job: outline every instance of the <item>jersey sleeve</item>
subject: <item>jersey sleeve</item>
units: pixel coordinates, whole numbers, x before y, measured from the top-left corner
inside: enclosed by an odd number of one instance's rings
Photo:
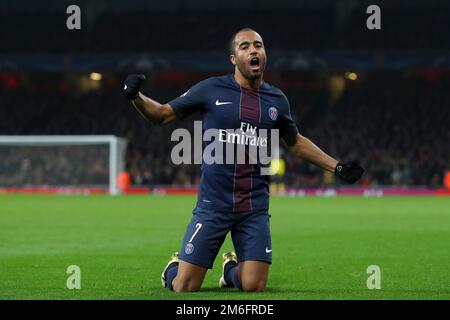
[[[280,131],[280,136],[288,146],[293,146],[296,141],[296,137],[299,131],[291,115],[289,102],[286,96],[282,93],[282,101],[280,111],[280,117],[278,127]]]
[[[178,119],[183,119],[192,114],[198,111],[203,111],[205,104],[205,95],[207,88],[205,81],[203,81],[196,84],[183,94],[169,102],[168,103],[172,108],[175,114]]]

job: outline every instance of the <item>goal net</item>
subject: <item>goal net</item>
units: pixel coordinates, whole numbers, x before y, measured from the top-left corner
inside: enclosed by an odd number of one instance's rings
[[[37,188],[41,190],[54,189],[64,192],[80,192],[92,190],[114,194],[120,193],[116,182],[118,174],[125,169],[125,156],[127,143],[125,139],[114,136],[55,136],[0,136],[0,188],[14,190],[24,190],[32,188]]]

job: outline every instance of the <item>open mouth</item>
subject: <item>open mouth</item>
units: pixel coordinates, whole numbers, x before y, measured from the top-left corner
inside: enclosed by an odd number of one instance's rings
[[[260,61],[258,57],[255,57],[251,58],[250,62],[250,66],[251,70],[256,71],[258,71],[260,68]]]

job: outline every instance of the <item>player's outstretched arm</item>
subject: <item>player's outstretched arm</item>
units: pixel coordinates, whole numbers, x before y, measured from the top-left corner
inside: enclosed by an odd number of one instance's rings
[[[146,79],[145,75],[138,74],[136,75],[130,75],[125,79],[124,88],[124,93],[127,98],[132,102],[133,106],[137,109],[140,114],[149,120],[157,123],[162,125],[167,124],[175,120],[176,116],[173,110],[169,104],[161,104],[154,100],[146,96],[139,91],[142,84]]]
[[[311,141],[307,138],[297,133],[295,144],[290,149],[297,157],[314,164],[325,170],[335,173],[336,176],[348,183],[354,183],[360,179],[364,171],[358,160],[351,161],[347,163],[341,163],[324,152]]]

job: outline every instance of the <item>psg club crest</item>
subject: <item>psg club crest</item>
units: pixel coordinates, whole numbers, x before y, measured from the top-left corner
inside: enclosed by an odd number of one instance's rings
[[[185,253],[189,255],[190,254],[194,251],[194,247],[192,243],[188,243],[185,248]]]
[[[274,107],[270,107],[268,111],[269,116],[274,122],[277,119],[278,115],[278,110]]]

